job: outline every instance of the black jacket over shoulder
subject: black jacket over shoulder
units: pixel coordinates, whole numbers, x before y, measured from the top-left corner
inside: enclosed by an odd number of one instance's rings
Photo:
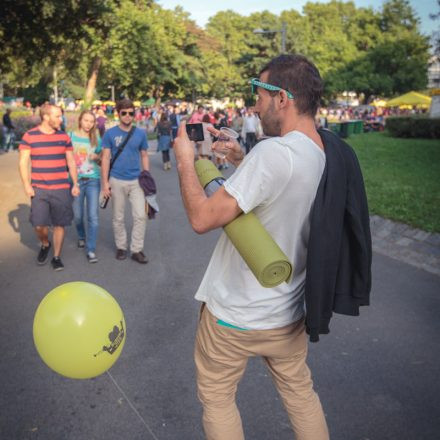
[[[372,253],[368,206],[362,174],[357,158],[352,148],[329,130],[320,129],[319,133],[325,147],[326,165],[319,185],[311,214],[310,234],[308,248],[305,291],[306,313],[306,328],[312,342],[317,342],[320,334],[329,334],[329,323],[333,312],[355,316],[359,315],[359,306],[369,305],[369,296],[371,288],[371,269]]]

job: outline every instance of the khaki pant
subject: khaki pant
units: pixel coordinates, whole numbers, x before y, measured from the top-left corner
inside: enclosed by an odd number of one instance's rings
[[[109,181],[112,193],[113,221],[113,229],[115,242],[117,249],[127,250],[127,233],[125,225],[125,202],[127,197],[131,205],[131,210],[133,221],[133,226],[131,236],[130,251],[133,253],[143,251],[147,218],[145,210],[145,198],[144,193],[137,180],[125,181],[111,177]]]
[[[262,356],[268,367],[288,414],[297,440],[329,440],[329,435],[326,422],[318,396],[314,391],[310,371],[306,364],[307,346],[304,319],[279,329],[239,331],[216,324],[217,319],[204,306],[198,328],[195,346],[195,359],[197,375],[198,396],[203,405],[203,425],[207,440],[244,440],[244,435],[240,416],[235,400],[237,385],[244,373],[248,358],[252,356]]]

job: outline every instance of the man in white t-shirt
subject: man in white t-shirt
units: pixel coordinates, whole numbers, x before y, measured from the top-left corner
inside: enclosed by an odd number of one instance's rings
[[[193,229],[199,234],[226,225],[242,213],[254,212],[269,233],[293,263],[294,272],[291,280],[274,288],[265,288],[261,286],[225,234],[221,235],[196,296],[203,304],[195,343],[198,395],[203,405],[203,425],[207,439],[244,440],[241,420],[235,401],[236,387],[245,370],[247,359],[252,356],[262,356],[266,362],[288,413],[297,440],[325,440],[329,438],[327,426],[319,399],[314,391],[310,371],[306,364],[307,345],[304,320],[304,288],[311,209],[325,165],[324,148],[314,122],[322,91],[322,81],[316,67],[301,55],[283,55],[274,59],[263,68],[259,77],[251,80],[252,90],[258,94],[255,110],[260,119],[264,133],[271,138],[261,141],[245,158],[239,144],[231,142],[227,159],[237,167],[236,171],[214,195],[207,199],[200,185],[194,167],[194,153],[183,124],[176,139],[175,148],[183,202]]]
[[[260,126],[260,122],[258,118],[254,113],[253,109],[248,109],[245,116],[243,120],[243,124],[241,132],[241,136],[245,144],[245,145],[247,155],[251,149],[256,145],[259,136]]]

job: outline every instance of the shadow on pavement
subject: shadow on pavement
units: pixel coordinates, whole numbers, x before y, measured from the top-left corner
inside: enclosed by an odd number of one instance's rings
[[[13,231],[20,234],[20,242],[31,249],[35,251],[35,239],[33,235],[29,234],[29,223],[30,207],[26,204],[20,203],[17,205],[17,209],[13,210],[8,213],[8,222]]]

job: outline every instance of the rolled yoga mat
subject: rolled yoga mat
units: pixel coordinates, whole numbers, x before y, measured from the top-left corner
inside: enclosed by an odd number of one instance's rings
[[[254,275],[263,287],[274,287],[290,279],[293,271],[292,266],[287,257],[277,244],[272,238],[255,215],[252,213],[242,214],[223,228],[225,232]],[[205,188],[213,179],[223,178],[223,176],[211,161],[206,159],[201,159],[195,162],[195,167],[197,175],[201,184]]]

